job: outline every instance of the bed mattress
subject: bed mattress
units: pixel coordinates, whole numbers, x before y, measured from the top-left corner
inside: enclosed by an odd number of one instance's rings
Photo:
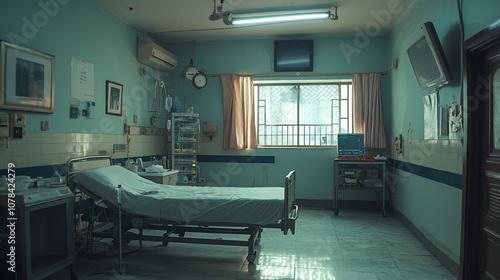
[[[284,210],[284,187],[236,187],[182,186],[157,184],[138,175],[120,166],[108,166],[81,171],[75,175],[75,179],[82,187],[103,200],[117,206],[118,185],[121,185],[121,194],[122,208],[126,213],[157,219],[161,219],[181,224],[239,225],[252,226],[257,225],[261,226],[277,224],[283,216]]]

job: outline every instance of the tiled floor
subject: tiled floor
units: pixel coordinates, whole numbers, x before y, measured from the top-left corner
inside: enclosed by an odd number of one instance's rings
[[[455,279],[406,228],[390,215],[385,218],[378,212],[355,210],[342,210],[338,216],[326,210],[301,209],[295,235],[284,235],[277,229],[264,229],[261,242],[257,249],[257,257],[253,265],[246,262],[247,248],[243,247],[171,243],[165,247],[158,243],[144,242],[142,249],[138,250],[138,241],[133,241],[124,247],[123,265],[122,275],[118,273],[118,257],[105,257],[119,252],[103,243],[110,240],[102,240],[94,246],[94,256],[85,258],[79,257],[77,263],[78,279],[114,279],[119,280],[146,279],[270,279],[315,279],[354,280],[414,280]],[[52,280],[68,279],[68,271],[64,270],[48,278]]]

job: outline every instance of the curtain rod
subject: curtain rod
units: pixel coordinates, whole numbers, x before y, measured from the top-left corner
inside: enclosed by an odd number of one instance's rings
[[[247,74],[249,73],[241,74],[205,74],[209,77],[219,77],[222,75],[237,75],[244,76],[265,77],[283,77],[287,76],[288,77],[295,76],[299,77],[304,76],[337,76],[346,75],[361,74],[378,73],[383,76],[388,75],[388,71],[375,71],[373,72],[295,72],[297,73],[289,72],[266,73],[254,74]]]

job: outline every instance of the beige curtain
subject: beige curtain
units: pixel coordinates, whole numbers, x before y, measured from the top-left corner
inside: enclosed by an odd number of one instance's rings
[[[354,74],[352,83],[353,107],[353,124],[355,133],[365,133],[365,148],[386,148],[387,144],[383,118],[382,102],[380,88],[380,79],[381,75],[378,73],[370,73],[366,74]]]
[[[221,79],[223,92],[223,149],[242,149],[257,148],[257,146],[254,100],[253,77],[248,76],[226,75],[221,75]]]

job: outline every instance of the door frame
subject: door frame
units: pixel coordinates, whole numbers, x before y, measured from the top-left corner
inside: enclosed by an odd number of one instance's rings
[[[461,246],[459,279],[465,280],[470,279],[476,279],[480,272],[479,239],[480,241],[481,208],[484,204],[481,200],[480,186],[482,170],[482,165],[478,164],[483,160],[484,141],[483,137],[473,137],[477,135],[483,135],[484,131],[488,131],[489,127],[484,121],[485,114],[489,114],[488,101],[478,93],[488,88],[483,81],[476,78],[478,74],[483,72],[486,65],[482,65],[482,56],[492,45],[500,45],[500,23],[481,31],[471,37],[464,42],[463,54],[464,64],[463,70],[464,100],[464,126],[465,130],[463,166],[462,197],[462,213]]]

